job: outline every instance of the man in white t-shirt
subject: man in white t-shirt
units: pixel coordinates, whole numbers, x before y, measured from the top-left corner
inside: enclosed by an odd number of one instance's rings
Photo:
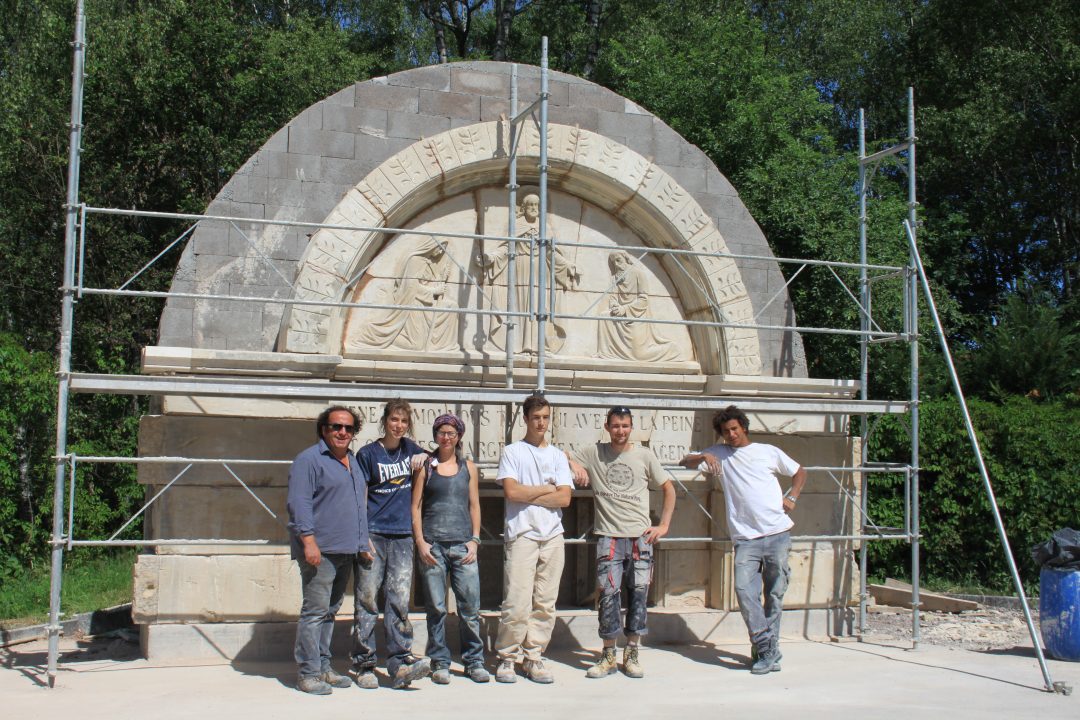
[[[566,454],[548,443],[546,436],[551,420],[551,404],[543,395],[530,395],[521,407],[527,430],[524,439],[504,447],[495,481],[503,488],[505,498],[504,559],[504,593],[496,649],[500,662],[496,674],[497,682],[516,682],[515,664],[522,661],[525,675],[537,683],[551,683],[554,679],[551,671],[546,668],[542,656],[550,640],[556,619],[555,608],[565,558],[561,508],[569,506],[573,482]]]
[[[735,590],[752,645],[752,674],[764,674],[780,670],[779,630],[783,598],[790,573],[788,558],[791,542],[789,530],[794,525],[787,513],[793,510],[806,481],[806,471],[782,451],[771,445],[751,442],[748,435],[749,420],[743,412],[733,405],[713,416],[713,427],[724,442],[683,458],[680,465],[696,468],[704,461],[711,473],[720,475],[725,498],[729,531],[735,547]],[[778,479],[780,475],[791,477],[792,483],[787,493],[782,492]]]

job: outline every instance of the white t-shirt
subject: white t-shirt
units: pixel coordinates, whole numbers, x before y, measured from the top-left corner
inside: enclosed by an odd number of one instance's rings
[[[751,443],[738,449],[720,443],[702,451],[718,458],[722,467],[721,478],[724,492],[730,536],[735,540],[752,539],[776,534],[791,529],[793,522],[783,509],[783,494],[777,475],[793,476],[801,466],[778,448],[764,443]]]
[[[510,478],[525,486],[539,486],[550,483],[559,486],[574,486],[568,461],[563,451],[550,445],[539,448],[523,441],[518,441],[504,447],[500,460],[496,481],[501,487],[505,478]],[[505,539],[510,540],[522,535],[533,540],[545,540],[563,533],[561,509],[548,508],[533,504],[505,500]]]

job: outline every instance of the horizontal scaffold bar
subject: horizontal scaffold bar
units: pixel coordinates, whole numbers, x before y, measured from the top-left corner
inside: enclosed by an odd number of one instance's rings
[[[354,383],[218,377],[121,375],[75,373],[70,376],[70,388],[72,392],[163,396],[167,395],[212,396],[320,401],[387,400],[398,397],[408,400],[424,402],[509,403],[519,402],[530,389],[484,388]],[[714,395],[640,394],[579,392],[554,389],[544,393],[553,404],[586,407],[605,407],[617,401],[642,409],[690,410],[715,410],[721,404],[736,404],[747,411],[801,414],[833,413],[852,414],[902,414],[908,411],[908,402],[891,400],[858,400],[846,398],[774,398],[758,396]]]

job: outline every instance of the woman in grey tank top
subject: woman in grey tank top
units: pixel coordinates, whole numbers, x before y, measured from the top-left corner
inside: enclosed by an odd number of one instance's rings
[[[438,417],[432,427],[437,448],[414,476],[412,510],[413,535],[421,562],[422,577],[427,596],[426,608],[428,639],[426,652],[432,663],[432,680],[437,684],[449,684],[451,657],[445,634],[447,578],[454,593],[458,609],[461,658],[467,676],[475,682],[489,682],[490,676],[484,666],[483,649],[479,624],[479,603],[480,587],[477,554],[479,544],[480,512],[477,468],[462,454],[462,440],[465,429],[464,422],[453,414]]]

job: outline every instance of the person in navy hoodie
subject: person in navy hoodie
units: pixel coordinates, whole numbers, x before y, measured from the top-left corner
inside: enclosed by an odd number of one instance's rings
[[[425,451],[408,436],[412,429],[412,413],[410,403],[400,398],[386,403],[380,422],[382,437],[362,447],[357,453],[358,466],[367,483],[367,512],[371,551],[370,560],[358,555],[355,568],[355,604],[352,658],[356,684],[369,690],[380,686],[374,671],[377,663],[375,629],[380,609],[376,603],[380,589],[384,597],[383,612],[387,654],[386,668],[394,688],[405,688],[413,681],[431,674],[430,660],[412,655],[413,630],[408,616],[414,557],[411,510],[412,492],[412,457],[419,456],[418,462],[428,459]]]

